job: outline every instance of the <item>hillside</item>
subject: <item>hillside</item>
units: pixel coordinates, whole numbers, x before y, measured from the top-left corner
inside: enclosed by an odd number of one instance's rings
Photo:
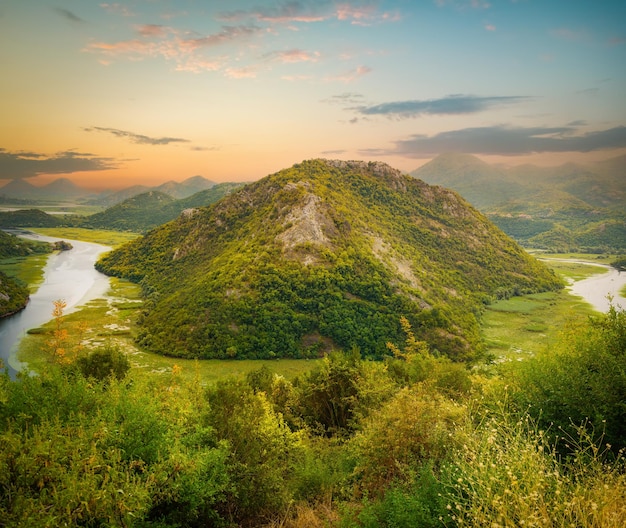
[[[26,209],[7,212],[0,212],[0,228],[29,227],[56,227],[62,223],[60,219],[54,216],[37,209]]]
[[[29,296],[29,292],[28,288],[16,282],[1,271],[0,272],[0,318],[10,315],[24,308],[28,302]]]
[[[26,240],[0,230],[0,258],[23,256],[34,254],[48,253],[52,251],[52,247],[49,243],[36,241]]]
[[[86,218],[67,219],[72,222],[83,227],[108,229],[122,231],[129,231],[142,233],[174,219],[187,208],[205,206],[215,202],[233,190],[244,185],[237,183],[224,183],[213,185],[207,189],[180,200],[176,200],[169,195],[158,191],[151,191],[131,197],[99,213],[94,214]]]
[[[489,216],[491,220],[508,234],[527,246],[566,251],[579,249],[589,251],[626,249],[626,160],[626,156],[588,165],[569,163],[555,167],[540,167],[524,165],[507,169],[490,165],[470,155],[449,153],[441,155],[412,173],[414,177],[455,190],[471,203]]]
[[[365,356],[379,357],[387,353],[386,343],[402,340],[401,317],[406,316],[420,338],[427,340],[431,348],[458,360],[473,359],[480,348],[477,319],[483,303],[495,297],[561,287],[559,281],[457,194],[410,177],[382,163],[309,160],[247,185],[209,207],[187,210],[179,218],[104,256],[96,266],[103,272],[141,282],[146,300],[138,342],[148,349],[166,355],[189,357],[313,357],[330,349],[358,347]]]

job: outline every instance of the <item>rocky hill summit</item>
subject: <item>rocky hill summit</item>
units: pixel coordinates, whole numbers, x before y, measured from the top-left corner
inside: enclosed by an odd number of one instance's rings
[[[426,340],[432,350],[458,360],[472,359],[481,351],[478,322],[482,304],[498,297],[561,287],[549,270],[532,258],[453,191],[428,185],[383,163],[316,159],[300,163],[240,188],[211,206],[189,209],[175,220],[104,256],[97,265],[102,272],[141,282],[146,300],[137,342],[148,349],[167,355],[204,358],[247,357],[313,357],[334,349],[358,348],[364,356],[379,357],[387,353],[386,343],[404,341],[400,318],[407,317],[419,338]]]

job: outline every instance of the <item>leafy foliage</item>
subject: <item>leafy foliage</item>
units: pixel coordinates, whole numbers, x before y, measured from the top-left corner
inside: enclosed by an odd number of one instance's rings
[[[358,348],[365,357],[383,357],[387,341],[400,341],[403,332],[398,322],[403,315],[432,349],[459,361],[475,357],[480,349],[477,319],[483,302],[498,296],[560,288],[560,281],[453,192],[427,185],[379,163],[341,162],[310,160],[246,186],[208,208],[197,209],[104,256],[96,265],[100,271],[141,283],[147,303],[138,342],[147,349],[166,355],[203,358],[231,358],[313,357],[333,349]]]
[[[28,288],[20,284],[0,271],[0,317],[9,315],[24,308],[28,302],[29,296],[29,292]]]

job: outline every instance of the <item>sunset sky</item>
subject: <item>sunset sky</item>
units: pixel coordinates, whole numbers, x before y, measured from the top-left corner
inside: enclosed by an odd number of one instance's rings
[[[0,3],[0,185],[17,178],[38,185],[63,176],[90,189],[116,189],[138,183],[150,185],[201,175],[217,182],[254,180],[311,157],[381,160],[407,173],[444,151],[468,152],[491,162],[552,164],[609,158],[626,152],[626,0],[395,0],[391,1],[263,0],[140,0],[113,2],[82,0],[6,0]]]

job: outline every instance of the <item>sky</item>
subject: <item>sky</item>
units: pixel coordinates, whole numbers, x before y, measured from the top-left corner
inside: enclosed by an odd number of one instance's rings
[[[63,177],[90,189],[117,189],[136,184],[151,185],[201,175],[215,182],[253,181],[306,159],[380,160],[408,173],[443,152],[465,152],[494,163],[544,165],[602,160],[626,153],[626,2],[622,0],[148,0],[109,1],[73,0],[2,0],[0,10],[0,185],[19,178],[38,186]]]

